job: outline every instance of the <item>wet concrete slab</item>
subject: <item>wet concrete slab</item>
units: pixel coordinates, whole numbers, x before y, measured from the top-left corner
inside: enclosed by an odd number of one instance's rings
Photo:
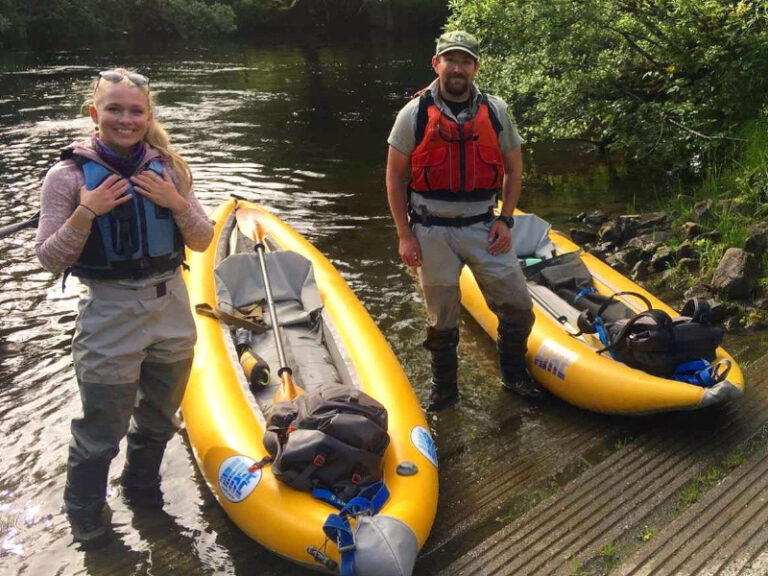
[[[747,369],[749,388],[742,402],[724,409],[656,416],[627,421],[596,420],[582,427],[573,445],[558,453],[565,467],[568,459],[583,462],[584,466],[571,468],[571,474],[526,510],[494,530],[474,512],[483,513],[477,497],[453,513],[467,519],[464,533],[454,533],[449,545],[427,547],[416,571],[422,574],[459,575],[581,575],[616,574],[622,576],[763,575],[768,573],[768,454],[765,443],[768,427],[768,387],[765,376],[768,360],[762,359]],[[526,487],[507,481],[507,502],[520,490],[531,490],[530,476]],[[604,435],[621,438],[622,432],[626,439],[610,444]],[[603,434],[604,451],[594,452]],[[551,472],[559,468],[549,463],[542,468]],[[546,483],[546,478],[538,478],[538,484]],[[477,485],[476,494],[486,489]]]

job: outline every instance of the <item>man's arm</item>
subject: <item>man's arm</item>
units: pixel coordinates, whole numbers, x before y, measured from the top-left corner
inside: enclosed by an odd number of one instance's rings
[[[503,160],[505,173],[502,190],[502,205],[501,214],[505,216],[511,216],[516,208],[521,193],[522,173],[523,166],[521,149],[517,148],[503,155]]]
[[[409,266],[419,266],[421,262],[421,251],[418,241],[413,234],[408,222],[407,207],[408,200],[407,193],[408,174],[410,166],[410,158],[397,150],[393,146],[389,146],[386,174],[386,184],[388,201],[391,213],[396,226],[398,237],[398,253],[404,263]]]
[[[522,179],[522,156],[520,147],[503,154],[503,161],[505,173],[502,188],[502,204],[501,215],[506,216],[512,215],[519,199]],[[494,255],[508,252],[512,248],[511,234],[507,225],[499,221],[495,221],[490,228],[488,252]]]

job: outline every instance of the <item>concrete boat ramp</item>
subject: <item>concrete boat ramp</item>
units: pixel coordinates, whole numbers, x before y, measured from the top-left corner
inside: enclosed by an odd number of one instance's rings
[[[742,403],[716,411],[669,414],[634,419],[605,417],[582,413],[555,401],[522,418],[529,430],[489,459],[482,455],[470,475],[451,468],[455,461],[463,461],[458,467],[466,467],[467,454],[478,448],[464,445],[464,452],[441,454],[441,506],[435,528],[415,569],[418,575],[455,575],[580,576],[608,574],[622,576],[721,576],[768,575],[768,451],[765,440],[768,429],[768,387],[765,376],[768,359],[761,359],[746,370],[749,388]],[[499,429],[498,442],[510,437]]]
[[[609,417],[585,412],[554,399],[534,408],[500,389],[492,344],[488,338],[466,338],[462,357],[488,359],[460,365],[461,399],[457,405],[432,417],[432,426],[439,447],[441,492],[437,520],[414,570],[414,576],[494,575],[525,576],[765,576],[768,572],[768,356],[746,367],[748,390],[743,402],[720,411],[680,413],[638,418]],[[172,509],[197,497],[199,522],[205,531],[191,531],[176,522],[173,514],[124,510],[118,501],[115,506],[121,537],[106,551],[85,554],[86,573],[111,576],[150,573],[156,576],[227,574],[258,574],[262,576],[306,576],[317,573],[283,560],[250,540],[226,517],[198,475],[188,479],[189,452],[180,441],[170,452],[165,484],[172,491]],[[139,555],[136,536],[150,548],[149,560]],[[184,496],[176,495],[175,485],[184,486]],[[150,563],[149,568],[137,566],[138,558]]]

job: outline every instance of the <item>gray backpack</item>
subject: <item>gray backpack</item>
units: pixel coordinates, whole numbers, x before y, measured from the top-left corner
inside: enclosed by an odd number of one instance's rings
[[[316,488],[326,488],[345,500],[359,493],[360,488],[382,479],[382,457],[389,444],[386,409],[380,403],[360,390],[334,384],[302,395],[291,401],[274,404],[267,414],[267,430],[263,438],[264,446],[273,458],[272,471],[277,478],[298,490],[311,491]]]

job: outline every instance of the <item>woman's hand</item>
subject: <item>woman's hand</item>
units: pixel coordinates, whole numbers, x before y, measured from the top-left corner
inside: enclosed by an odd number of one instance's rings
[[[495,255],[509,252],[512,246],[512,242],[511,233],[509,227],[503,222],[496,220],[491,226],[489,237],[489,243],[488,252],[493,255]]]
[[[412,235],[405,236],[399,239],[398,251],[403,263],[409,266],[421,266],[422,260],[420,245],[415,236],[411,234]]]
[[[170,209],[175,214],[180,214],[189,210],[189,205],[187,201],[178,191],[175,185],[167,172],[163,172],[162,177],[150,170],[145,171],[131,178],[135,190],[158,206]]]
[[[129,182],[125,179],[116,174],[112,174],[105,179],[96,189],[88,190],[84,185],[80,190],[80,204],[85,208],[92,213],[94,218],[107,213],[117,206],[131,200],[131,196],[126,194],[129,187]]]

